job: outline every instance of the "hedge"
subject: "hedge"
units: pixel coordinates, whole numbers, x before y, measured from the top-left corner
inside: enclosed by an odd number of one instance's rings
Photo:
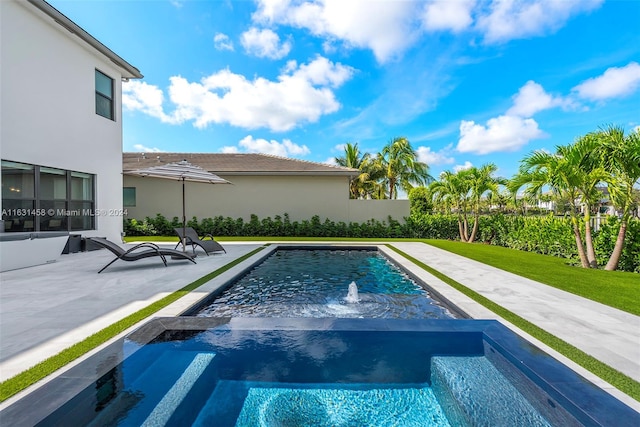
[[[317,215],[308,220],[291,221],[288,213],[260,219],[253,213],[248,221],[220,216],[199,221],[195,216],[186,223],[200,234],[210,234],[217,236],[319,237],[374,238],[416,238],[459,240],[457,216],[437,214],[412,214],[402,223],[389,217],[387,221],[370,220],[362,223],[335,222],[328,219],[323,220]],[[526,216],[495,214],[481,216],[477,240],[484,243],[565,258],[576,265],[579,261],[570,219],[565,217],[543,216]],[[142,220],[126,219],[123,227],[127,236],[146,235],[175,235],[173,228],[183,225],[176,216],[170,221],[158,213],[155,218],[146,217]],[[618,270],[640,272],[640,219],[630,219],[627,230],[625,244]],[[602,223],[599,231],[594,233],[594,244],[599,265],[605,265],[615,243],[620,219],[608,216]]]

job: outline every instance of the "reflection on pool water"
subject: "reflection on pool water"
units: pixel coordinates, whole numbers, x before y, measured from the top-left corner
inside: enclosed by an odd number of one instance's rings
[[[363,318],[454,318],[452,314],[445,306],[377,251],[369,250],[280,249],[235,282],[210,303],[199,310],[197,316],[222,317],[318,317]],[[357,286],[357,298],[348,298],[355,291],[352,286]]]

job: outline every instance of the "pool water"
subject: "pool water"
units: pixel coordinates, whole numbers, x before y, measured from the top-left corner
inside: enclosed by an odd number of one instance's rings
[[[469,426],[473,425],[536,426],[553,426],[508,380],[485,355],[486,349],[481,334],[458,332],[392,331],[263,330],[219,328],[205,331],[166,332],[143,347],[130,340],[125,351],[136,350],[126,359],[45,420],[39,425],[64,425],[71,420],[81,420],[91,425],[145,426],[168,425],[263,427],[294,426]],[[558,405],[552,407],[545,403],[544,411],[549,411],[566,426],[580,424]]]
[[[399,426],[506,426],[600,426],[635,427],[640,424],[639,414],[522,339],[495,320],[435,320],[367,319],[215,318],[157,318],[57,377],[0,413],[3,425],[73,426],[205,426],[238,427],[367,426],[376,427]]]
[[[196,316],[221,317],[298,317],[383,318],[454,318],[453,314],[424,288],[419,285],[381,254],[372,250],[279,249],[263,262],[256,266],[211,302],[199,310]],[[348,299],[349,285],[353,282],[357,288],[358,299]]]

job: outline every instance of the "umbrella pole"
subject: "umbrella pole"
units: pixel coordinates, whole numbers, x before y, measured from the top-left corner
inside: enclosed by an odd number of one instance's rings
[[[185,179],[186,178],[182,177],[182,199],[183,221],[183,242],[182,240],[183,248],[183,252],[186,253],[186,218],[185,197]]]

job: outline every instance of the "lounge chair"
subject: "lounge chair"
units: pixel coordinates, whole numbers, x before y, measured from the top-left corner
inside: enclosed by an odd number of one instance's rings
[[[196,264],[195,260],[189,255],[184,252],[172,249],[162,248],[152,243],[147,242],[139,244],[127,250],[112,242],[104,238],[94,237],[87,237],[87,239],[94,243],[111,251],[117,257],[103,267],[98,273],[100,273],[117,260],[130,261],[135,261],[146,258],[157,256],[161,259],[165,266],[167,266],[166,256],[170,256],[176,258],[188,260]]]
[[[200,246],[208,256],[210,252],[218,252],[222,251],[226,253],[226,251],[219,243],[215,241],[213,235],[207,234],[202,240],[194,229],[190,227],[186,227],[183,235],[183,227],[173,228],[180,238],[180,242],[176,246],[176,248],[185,242],[186,244],[192,246],[193,253],[195,254],[196,246]],[[208,238],[210,240],[204,240]]]

